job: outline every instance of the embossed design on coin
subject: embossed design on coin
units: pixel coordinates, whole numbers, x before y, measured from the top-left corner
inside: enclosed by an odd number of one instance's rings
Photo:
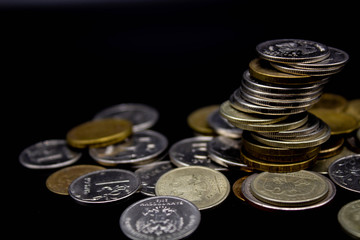
[[[171,170],[160,177],[155,187],[156,195],[168,195],[182,197],[192,202],[201,210],[213,207],[221,203],[226,199],[230,191],[230,184],[226,177],[221,173],[215,170],[213,170],[207,167],[197,166],[190,166],[188,167],[183,167]]]
[[[132,239],[154,239],[152,240],[161,239],[181,239],[191,234],[196,230],[200,223],[201,215],[196,206],[187,200],[173,196],[157,196],[144,199],[137,202],[128,207],[122,214],[119,222],[121,229],[125,235]]]
[[[335,161],[329,166],[328,171],[329,177],[339,186],[348,190],[360,193],[360,154],[355,154],[357,155],[352,155],[341,158]]]
[[[297,206],[308,205],[318,201],[324,198],[328,192],[328,186],[324,179],[316,173],[304,170],[290,173],[274,173],[264,172],[259,174],[251,183],[251,190],[253,195],[260,200],[266,202],[276,205],[284,206],[289,205]]]
[[[157,110],[147,105],[138,103],[124,103],[109,107],[99,112],[95,115],[94,119],[115,118],[119,118],[129,120],[133,125],[133,132],[138,132],[149,128],[153,126],[157,121],[159,117],[159,114]]]
[[[119,201],[130,196],[136,192],[139,188],[141,183],[139,178],[132,172],[130,171],[119,169],[107,169],[89,173],[81,176],[73,181],[69,187],[69,195],[76,201],[81,204],[95,204],[110,203]]]
[[[69,148],[65,140],[59,139],[53,139],[40,142],[30,146],[25,149],[20,153],[19,158],[20,163],[25,167],[33,169],[49,169],[63,167],[71,164],[77,161],[81,157],[81,153],[73,151]]]
[[[342,207],[338,213],[338,221],[344,230],[350,235],[356,238],[360,238],[360,199],[350,202]]]

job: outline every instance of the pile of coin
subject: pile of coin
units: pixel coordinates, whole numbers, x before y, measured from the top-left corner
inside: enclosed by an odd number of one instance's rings
[[[342,51],[313,41],[294,39],[278,39],[257,44],[256,49],[259,57],[249,62],[249,69],[244,72],[240,87],[230,96],[229,100],[221,104],[219,113],[233,125],[243,130],[243,145],[241,151],[241,157],[244,163],[250,167],[261,171],[282,172],[298,171],[307,168],[314,163],[320,150],[320,145],[324,143],[330,138],[331,130],[327,124],[316,116],[306,111],[320,100],[324,86],[329,80],[329,76],[338,72],[343,68],[348,59],[348,55]]]

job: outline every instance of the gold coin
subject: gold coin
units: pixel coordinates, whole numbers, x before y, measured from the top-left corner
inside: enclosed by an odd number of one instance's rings
[[[251,76],[257,79],[267,82],[285,84],[298,84],[311,83],[316,82],[309,76],[288,74],[288,73],[281,72],[277,70],[272,67],[271,66],[268,61],[267,61],[263,59],[257,58],[252,60],[249,64],[249,71]]]
[[[323,109],[320,111],[330,110],[328,111],[336,112],[340,112],[344,111],[348,104],[348,102],[346,98],[340,95],[331,93],[323,93],[319,101],[310,108],[310,112],[315,109]]]
[[[318,159],[322,159],[329,158],[338,154],[342,151],[343,146],[345,139],[344,141],[344,137],[337,135],[332,135],[325,143],[321,144],[320,149],[319,156],[318,154]]]
[[[322,108],[318,108],[316,109],[312,109],[309,111],[322,120],[330,127],[331,131],[331,135],[345,134],[349,133],[353,131],[359,127],[359,123],[357,119],[353,116],[344,112],[338,112],[325,110]]]
[[[360,125],[360,99],[349,100],[347,106],[345,110],[346,113],[351,115],[355,117],[359,122]]]
[[[64,195],[68,195],[68,188],[72,182],[73,181],[77,178],[83,175],[94,171],[101,170],[105,169],[106,168],[100,166],[94,165],[76,165],[68,167],[59,170],[55,172],[48,177],[46,181],[46,185],[49,190],[57,194]]]
[[[182,197],[192,202],[201,210],[213,207],[224,201],[227,197],[230,191],[230,185],[228,179],[221,172],[202,166],[190,166],[186,167],[182,167],[171,170],[161,176],[158,180],[155,186],[155,191],[156,195],[166,195]]]
[[[215,133],[214,129],[212,129],[208,123],[208,116],[215,111],[219,109],[219,105],[209,105],[211,106],[206,106],[198,109],[194,111],[188,116],[187,121],[188,124],[190,128],[191,128],[196,132],[206,135],[214,135]]]
[[[70,130],[67,134],[66,139],[69,145],[77,148],[94,147],[104,147],[121,141],[128,137],[132,132],[132,123],[124,119],[110,118],[96,120],[89,121],[79,125]]]
[[[232,186],[232,190],[235,196],[240,199],[240,200],[245,201],[245,199],[243,195],[241,190],[242,184],[244,181],[248,176],[244,176],[240,178],[236,181],[234,183]]]
[[[286,172],[293,172],[302,170],[307,168],[313,165],[317,158],[317,155],[311,158],[304,161],[299,162],[287,163],[281,163],[267,162],[256,159],[250,156],[250,155],[243,151],[241,151],[241,160],[250,167],[260,171],[275,172],[281,173]]]

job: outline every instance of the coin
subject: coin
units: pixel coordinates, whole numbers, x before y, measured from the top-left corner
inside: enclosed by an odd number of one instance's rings
[[[70,184],[77,178],[81,176],[90,172],[106,169],[104,167],[93,165],[75,165],[73,166],[67,167],[59,170],[53,173],[47,178],[46,183],[47,188],[51,191],[57,194],[64,195],[68,195],[68,189]]]
[[[132,172],[127,170],[119,169],[107,169],[93,172],[83,175],[79,177],[72,182],[69,187],[69,193],[70,197],[80,204],[89,205],[104,204],[111,203],[115,203],[129,197],[138,191],[141,184],[140,179]]]
[[[341,71],[342,70],[342,66],[338,67],[318,68],[305,68],[307,69],[297,68],[289,65],[278,63],[271,63],[271,66],[280,71],[286,73],[298,75],[313,76],[319,77],[323,76],[327,76],[335,74]]]
[[[198,136],[196,137],[186,138],[179,141],[175,143],[170,147],[169,152],[170,159],[173,164],[179,167],[190,166],[203,166],[211,168],[217,170],[227,170],[227,168],[216,163],[211,160],[208,155],[208,150],[207,146],[208,142],[212,140],[214,137],[204,136]]]
[[[155,196],[155,185],[160,176],[167,172],[168,171],[174,168],[170,161],[158,161],[156,162],[150,163],[142,166],[135,171],[135,174],[140,178],[141,182],[141,187],[140,192],[148,196]]]
[[[208,123],[211,128],[218,134],[224,136],[232,138],[241,138],[243,130],[234,126],[225,118],[220,115],[220,113],[219,108],[212,113],[208,116]]]
[[[136,103],[124,103],[116,105],[107,108],[99,112],[94,116],[94,120],[98,119],[111,118],[116,118],[125,119],[131,122],[133,126],[133,132],[138,132],[150,128],[155,125],[159,117],[158,111],[154,108],[150,106],[144,104]]]
[[[273,205],[282,206],[306,206],[317,202],[323,199],[328,194],[328,185],[324,178],[316,173],[310,171],[302,170],[297,172],[287,173],[275,173],[263,172],[257,175],[251,182],[250,187],[252,194],[259,200]]]
[[[111,166],[121,164],[142,164],[147,162],[156,160],[157,156],[164,152],[168,145],[168,141],[166,137],[162,134],[158,132],[151,130],[142,130],[144,131],[137,132],[133,134],[122,142],[100,148],[89,148],[89,155],[99,163],[106,166],[109,165]]]
[[[354,116],[358,121],[360,125],[360,99],[354,99],[349,101],[344,111],[348,114]]]
[[[121,215],[119,222],[120,228],[125,235],[131,239],[182,239],[192,234],[199,226],[201,218],[200,212],[194,204],[187,200],[179,197],[171,196],[157,196],[140,200],[127,207]]]
[[[80,158],[82,154],[79,152],[74,151],[69,148],[65,140],[61,139],[52,139],[39,142],[30,146],[26,148],[20,153],[19,157],[19,161],[24,167],[32,169],[49,169],[62,167],[67,166],[76,162]]]
[[[310,108],[310,112],[312,110],[318,109],[322,109],[322,111],[329,110],[327,111],[336,112],[343,112],[347,106],[348,104],[348,102],[346,98],[341,95],[332,93],[323,93],[319,101]]]
[[[297,62],[317,62],[322,60],[328,57],[330,53],[328,47],[324,44],[317,42],[308,40],[298,39],[276,39],[267,41],[261,43],[256,46],[256,51],[261,57],[270,61],[290,63]]]
[[[241,190],[244,197],[246,201],[247,202],[251,205],[257,208],[263,209],[271,211],[299,211],[312,209],[316,208],[321,207],[329,203],[335,197],[336,193],[336,188],[332,182],[330,180],[323,176],[321,176],[327,184],[329,189],[327,195],[321,200],[315,203],[309,205],[301,206],[279,206],[267,203],[262,201],[258,199],[254,196],[253,195],[251,191],[251,182],[256,178],[257,174],[258,173],[255,173],[246,178],[242,184]]]
[[[360,193],[360,174],[359,176],[360,168],[360,154],[355,154],[357,155],[352,155],[340,158],[329,165],[328,172],[329,176],[333,182],[335,182],[339,186],[345,189],[355,192]]]
[[[344,141],[344,137],[338,135],[334,135],[330,137],[325,143],[321,144],[321,148],[319,153],[318,158],[319,159],[329,158],[338,154],[342,151],[343,146],[345,139]]]
[[[230,191],[230,185],[228,179],[221,173],[208,167],[198,166],[190,166],[188,167],[182,167],[171,170],[161,176],[156,183],[155,189],[156,195],[166,195],[183,197],[193,203],[201,210],[211,208],[216,206],[223,202],[227,197]]]
[[[128,137],[132,132],[132,124],[128,121],[123,119],[109,118],[105,118],[107,119],[102,119],[90,121],[81,124],[73,128],[67,133],[66,138],[67,142],[72,146],[77,148],[94,147],[101,147],[110,145],[121,141]]]
[[[187,122],[190,127],[191,128],[196,132],[206,135],[212,135],[215,133],[213,129],[209,126],[208,122],[208,118],[210,114],[214,112],[215,110],[219,109],[219,105],[211,105],[209,106],[201,107],[201,108],[194,110],[196,111],[191,112],[187,118]]]
[[[347,233],[351,236],[355,238],[360,238],[360,198],[359,200],[355,200],[348,203],[343,206],[339,211],[337,217],[338,221],[341,226],[345,231]]]
[[[241,190],[242,184],[244,181],[248,176],[244,176],[235,181],[233,185],[232,186],[232,190],[235,196],[240,199],[240,200],[245,201],[245,199],[243,195],[242,196],[242,192]]]

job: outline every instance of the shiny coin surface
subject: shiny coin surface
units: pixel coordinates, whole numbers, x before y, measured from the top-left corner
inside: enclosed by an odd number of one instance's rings
[[[185,199],[173,196],[157,196],[155,197],[151,197],[138,201],[126,208],[124,212],[122,213],[119,221],[120,227],[124,234],[131,239],[159,240],[162,239],[182,239],[188,236],[194,232],[200,224],[201,216],[200,212],[194,204]]]
[[[313,76],[319,77],[322,76],[328,76],[339,72],[342,70],[342,66],[338,67],[320,68],[314,68],[308,69],[310,68],[304,69],[298,68],[290,66],[285,64],[277,63],[271,63],[271,64],[274,68],[278,70],[286,73],[298,75]]]
[[[90,148],[89,151],[90,156],[95,159],[99,163],[105,165],[132,164],[139,164],[144,163],[148,161],[155,160],[157,156],[164,152],[168,145],[167,138],[162,134],[152,130],[145,130],[132,134],[130,137],[119,143],[111,145],[101,148]]]
[[[342,207],[338,213],[337,219],[338,218],[339,223],[344,230],[346,232],[351,236],[355,238],[359,238],[360,240],[360,199],[348,203]]]
[[[293,62],[317,62],[324,59],[328,57],[330,53],[328,47],[324,44],[313,41],[300,39],[277,39],[266,41],[261,43],[256,46],[256,51],[261,57],[270,61],[290,63]]]
[[[68,195],[68,189],[71,183],[77,178],[83,175],[94,171],[102,170],[106,169],[104,167],[93,165],[76,165],[68,167],[59,170],[55,172],[48,177],[46,181],[46,187],[51,191],[57,194],[64,195]]]
[[[148,196],[155,196],[155,185],[160,176],[172,169],[174,169],[174,168],[170,161],[157,161],[159,162],[155,162],[148,164],[142,166],[135,171],[135,174],[140,178],[141,182],[141,187],[140,192]]]
[[[339,186],[345,189],[355,192],[360,193],[360,174],[359,176],[360,168],[360,154],[355,154],[357,155],[352,155],[348,156],[338,159],[329,165],[328,172],[330,178],[334,182]]]
[[[19,158],[19,162],[25,167],[32,169],[49,169],[62,167],[67,166],[76,162],[80,158],[82,154],[74,151],[69,148],[65,140],[61,139],[52,139],[39,142],[30,146],[26,148],[20,153]]]
[[[67,142],[72,146],[77,148],[94,147],[101,147],[113,144],[121,141],[128,137],[132,132],[132,124],[128,121],[123,119],[109,118],[89,121],[79,125],[73,128],[67,133],[66,138]]]
[[[220,109],[216,110],[208,116],[208,123],[211,128],[218,134],[224,136],[232,138],[241,138],[243,130],[234,126],[225,118],[220,115],[219,110]]]
[[[211,106],[207,106],[194,110],[196,111],[191,112],[187,118],[187,122],[190,127],[191,128],[196,132],[206,135],[212,135],[215,133],[214,131],[208,123],[208,118],[210,114],[219,109],[219,105],[209,105]]]
[[[139,187],[141,186],[141,182],[139,178],[132,172],[127,170],[117,169],[107,169],[93,172],[83,175],[74,180],[69,187],[69,194],[74,200],[80,204],[89,205],[99,204],[114,203],[129,197],[138,191]]]
[[[241,188],[242,193],[246,201],[251,205],[257,208],[263,209],[271,211],[296,211],[307,210],[317,208],[323,206],[327,204],[335,197],[336,193],[336,188],[334,184],[330,180],[323,176],[321,176],[327,184],[329,189],[327,195],[321,200],[312,204],[303,206],[279,206],[264,202],[256,198],[252,193],[251,189],[251,185],[252,181],[256,178],[257,174],[255,173],[254,173],[244,180],[244,181]]]
[[[212,140],[214,137],[202,136],[194,137],[184,139],[177,142],[170,147],[169,152],[170,159],[173,164],[179,167],[190,166],[203,166],[211,168],[217,170],[227,170],[227,168],[216,163],[211,160],[208,155],[208,150],[207,146],[208,142]]]
[[[261,201],[280,206],[303,206],[315,203],[323,199],[327,194],[329,190],[328,185],[324,178],[317,173],[304,170],[290,173],[274,173],[264,172],[257,175],[250,184],[250,188],[254,196]]]
[[[156,184],[155,189],[156,195],[168,195],[182,197],[192,202],[201,210],[211,208],[220,204],[226,199],[230,191],[230,184],[227,178],[221,173],[208,167],[196,166],[191,166],[187,167],[183,167],[174,169],[161,176]]]
[[[158,111],[154,108],[150,106],[144,104],[136,103],[124,103],[116,105],[107,108],[97,113],[94,117],[94,119],[115,118],[125,119],[131,122],[133,126],[133,132],[138,132],[150,128],[155,125],[159,117]]]

